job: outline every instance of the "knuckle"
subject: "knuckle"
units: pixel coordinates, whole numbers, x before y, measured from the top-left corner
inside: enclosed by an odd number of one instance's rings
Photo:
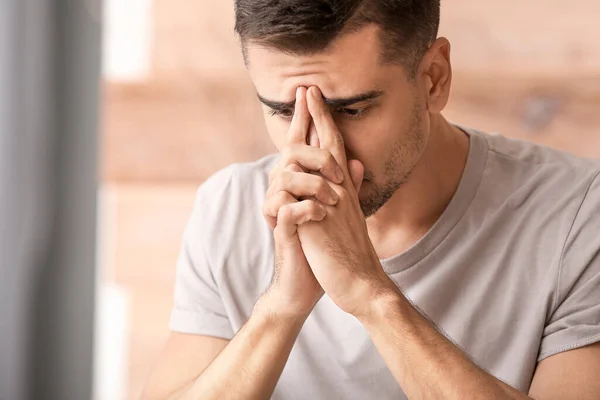
[[[296,203],[297,201],[289,192],[285,191],[281,191],[279,192],[278,193],[278,197],[282,204],[289,204]]]
[[[282,168],[289,164],[289,160],[291,159],[291,146],[289,145],[284,145],[286,146],[282,149],[279,164]]]
[[[310,200],[303,200],[302,204],[298,213],[298,219],[305,220],[303,219],[310,218],[313,214],[313,207],[310,203],[314,203]]]
[[[297,202],[298,201],[286,192],[284,191],[279,191],[276,197],[275,204],[276,208],[280,208],[287,205],[293,204]]]
[[[337,163],[337,162],[335,158],[331,152],[327,151],[326,152],[324,163],[324,167],[336,168],[335,167]]]
[[[282,174],[277,174],[279,175],[274,176],[273,180],[270,185],[268,190],[268,194],[271,196],[272,196],[277,193],[278,189],[280,186],[280,182],[281,178],[280,175]]]
[[[299,152],[300,148],[299,144],[295,143],[289,143],[284,146],[281,157],[282,165],[285,166],[296,162],[299,156]]]
[[[291,164],[290,164],[286,167],[286,171],[293,172],[303,172],[302,168],[297,165],[298,164],[293,163]]]
[[[291,220],[293,216],[293,212],[292,208],[288,205],[283,205],[279,210],[277,218],[284,223],[289,223]]]
[[[322,212],[322,206],[313,201],[311,201],[309,207],[309,211],[312,216],[317,216],[321,214]]]
[[[293,180],[293,173],[292,171],[288,171],[286,170],[281,173],[279,181],[281,186],[279,187],[282,188],[288,188]]]
[[[348,201],[350,198],[348,191],[342,188],[342,189],[337,191],[338,196],[341,202],[342,201]]]
[[[275,179],[277,176],[279,172],[279,169],[277,165],[273,170],[271,170],[268,177],[269,177],[269,183],[272,183]]]
[[[291,178],[290,176],[290,172],[285,170],[282,170],[275,178],[272,186],[274,191],[277,192],[286,188]]]
[[[320,196],[318,195],[325,196],[326,196],[330,194],[330,188],[328,184],[323,178],[319,177],[317,181],[316,182],[316,186],[315,195]]]
[[[270,215],[270,207],[268,201],[263,204],[262,211],[263,216],[265,216],[265,217]]]
[[[272,197],[268,202],[266,202],[263,208],[263,214],[267,216],[276,217],[277,215],[277,208],[278,204],[277,199],[276,197]]]

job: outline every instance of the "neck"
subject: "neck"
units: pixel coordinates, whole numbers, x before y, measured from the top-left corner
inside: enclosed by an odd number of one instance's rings
[[[430,136],[424,153],[412,172],[407,182],[400,187],[379,211],[366,220],[370,237],[380,258],[387,258],[405,251],[420,239],[435,223],[444,211],[457,190],[463,172],[466,165],[469,148],[469,139],[465,133],[451,124],[440,114],[432,116]]]

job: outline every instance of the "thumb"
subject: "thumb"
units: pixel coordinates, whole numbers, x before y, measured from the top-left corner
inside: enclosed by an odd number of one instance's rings
[[[348,160],[347,164],[349,173],[354,187],[357,193],[359,192],[361,187],[364,175],[364,167],[362,163],[358,160]]]

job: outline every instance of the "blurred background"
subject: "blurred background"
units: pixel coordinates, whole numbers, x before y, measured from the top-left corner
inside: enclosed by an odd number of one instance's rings
[[[184,0],[105,0],[102,6],[87,0],[64,0],[81,11],[82,16],[103,26],[98,38],[99,74],[96,131],[98,135],[96,248],[95,253],[94,398],[105,400],[136,399],[168,335],[168,320],[172,302],[175,266],[183,229],[189,215],[197,186],[215,171],[233,162],[254,160],[274,150],[264,128],[260,107],[242,61],[238,42],[233,33],[232,1]],[[525,2],[516,0],[444,0],[440,35],[450,38],[455,79],[446,116],[460,124],[537,142],[587,157],[600,158],[600,35],[595,27],[600,15],[600,2],[589,0],[529,0]]]
[[[233,9],[231,1],[185,0],[114,0],[107,3],[105,70],[103,89],[102,170],[103,236],[105,240],[103,271],[105,281],[116,285],[127,297],[126,332],[126,389],[130,399],[137,395],[168,334],[167,323],[172,301],[174,267],[183,228],[190,211],[197,186],[209,175],[232,162],[253,160],[274,150],[264,129],[261,111],[243,64],[237,40],[233,33]],[[451,41],[455,78],[447,116],[456,122],[565,149],[584,156],[600,157],[600,35],[595,28],[600,12],[600,3],[592,0],[572,0],[568,6],[557,0],[487,0],[447,0],[443,2],[441,33]]]

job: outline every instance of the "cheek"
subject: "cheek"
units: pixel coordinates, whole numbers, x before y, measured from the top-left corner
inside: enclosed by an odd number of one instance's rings
[[[387,151],[397,135],[397,128],[390,124],[383,117],[376,115],[355,121],[337,122],[338,126],[343,134],[346,147],[349,155],[366,163],[373,163],[380,159]]]
[[[386,173],[386,162],[389,158],[393,148],[397,147],[399,142],[408,137],[413,120],[413,116],[408,113],[399,116],[397,111],[389,112],[382,112],[374,113],[366,118],[357,121],[337,122],[340,129],[344,134],[344,139],[349,157],[361,160],[367,172],[373,174],[376,181],[381,179]]]
[[[265,124],[268,133],[273,143],[280,152],[286,144],[286,140],[289,129],[290,124],[286,121],[282,119],[269,116],[265,118]]]

